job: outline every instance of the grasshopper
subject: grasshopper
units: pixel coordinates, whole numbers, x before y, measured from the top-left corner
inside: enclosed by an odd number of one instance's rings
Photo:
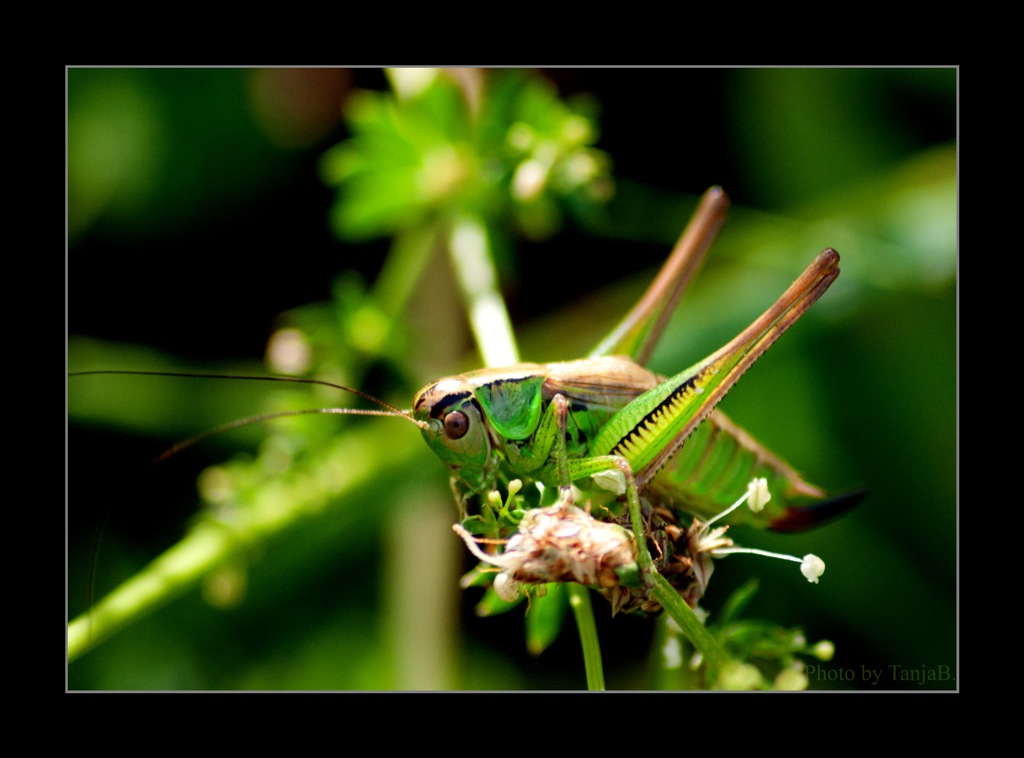
[[[569,509],[576,501],[615,516],[615,504],[623,502],[634,537],[633,551],[645,586],[649,588],[654,565],[647,539],[668,527],[677,538],[683,533],[676,524],[686,516],[709,518],[735,500],[753,478],[764,478],[773,497],[769,507],[757,514],[745,510],[744,522],[781,531],[805,529],[848,509],[860,498],[858,494],[828,500],[823,490],[809,483],[715,407],[750,365],[824,293],[839,274],[839,255],[826,248],[769,309],[720,350],[668,379],[643,368],[683,290],[696,271],[725,216],[729,200],[720,188],[712,188],[704,195],[692,219],[657,278],[619,326],[587,358],[559,363],[522,363],[498,369],[484,369],[432,382],[414,396],[412,414],[430,448],[452,472],[452,485],[465,517],[467,500],[516,480],[539,483],[559,495],[556,512],[571,522],[579,516]],[[605,587],[619,584],[615,577],[594,566],[574,571]],[[617,609],[652,608],[643,593],[613,602]],[[529,572],[521,569],[511,577],[536,582],[549,578],[535,565]],[[652,542],[667,567],[669,545]],[[555,554],[583,550],[575,543]],[[553,546],[543,535],[538,550]],[[471,547],[468,532],[457,529]],[[557,569],[551,576],[571,576]]]
[[[428,445],[449,470],[465,527],[506,543],[507,553],[530,537],[543,550],[563,527],[586,527],[588,539],[561,546],[563,559],[569,550],[576,557],[561,574],[550,566],[522,565],[506,576],[514,581],[533,582],[572,579],[607,592],[614,611],[657,610],[649,591],[655,574],[674,576],[677,588],[692,603],[699,594],[689,590],[691,553],[685,546],[687,516],[707,519],[741,495],[751,478],[765,478],[773,497],[767,509],[742,518],[748,523],[782,531],[808,528],[853,506],[860,494],[829,498],[715,408],[748,367],[825,292],[839,274],[837,252],[827,248],[769,309],[720,350],[669,379],[644,368],[683,290],[695,274],[725,216],[729,202],[723,190],[714,187],[703,196],[691,220],[658,276],[616,329],[584,359],[548,364],[522,363],[500,369],[485,369],[433,381],[415,395],[411,411],[399,411],[358,391],[340,387],[380,404],[385,410],[323,409],[299,412],[397,416],[418,425]],[[527,484],[515,503],[537,513],[531,519],[506,506],[503,513],[517,513],[490,532],[479,528],[487,507],[470,517],[469,502],[500,487],[512,493],[518,480]],[[295,412],[284,412],[228,424],[225,428]],[[178,445],[163,457],[209,436],[209,432]],[[328,384],[315,379],[291,378],[287,381]],[[473,539],[467,539],[471,550],[480,552]]]

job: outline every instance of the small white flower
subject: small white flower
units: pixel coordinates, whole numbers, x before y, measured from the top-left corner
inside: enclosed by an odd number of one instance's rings
[[[747,500],[750,510],[755,513],[760,512],[771,499],[771,494],[768,489],[767,482],[764,477],[752,479],[747,488]]]
[[[772,687],[774,690],[785,691],[802,691],[807,689],[809,684],[808,678],[802,667],[794,666],[789,668],[785,668],[779,672],[774,681]]]
[[[499,598],[506,602],[512,602],[518,599],[521,593],[520,583],[504,572],[497,574],[494,580],[492,586]]]
[[[706,522],[705,527],[718,520],[723,518],[746,502],[752,511],[756,513],[762,510],[764,506],[771,498],[765,478],[754,478],[748,484],[746,491],[731,505],[723,511]]]
[[[618,469],[612,469],[593,474],[591,478],[598,487],[611,492],[616,495],[623,495],[626,491],[626,482],[624,473]]]
[[[535,200],[542,192],[548,179],[549,168],[536,159],[531,159],[521,163],[515,171],[513,179],[513,195],[519,200],[525,202]]]
[[[831,660],[834,655],[835,650],[834,645],[830,640],[822,640],[814,645],[811,652],[818,660],[827,661]]]
[[[705,524],[704,528],[698,530],[694,535],[690,542],[691,553],[697,554],[706,552],[709,553],[734,546],[733,540],[725,536],[729,526],[716,527],[708,532]]]
[[[801,564],[801,573],[812,583],[817,583],[820,576],[824,573],[825,569],[824,561],[814,554],[808,554],[803,557]]]
[[[664,668],[668,670],[675,670],[681,667],[682,663],[682,651],[681,644],[677,636],[671,635],[666,638],[662,651]]]
[[[728,508],[706,522],[695,521],[689,532],[691,552],[696,556],[705,553],[716,558],[736,553],[747,553],[793,561],[801,564],[801,572],[811,583],[816,583],[825,570],[825,563],[817,555],[809,554],[802,559],[792,556],[751,548],[736,547],[731,539],[724,537],[726,527],[709,530],[710,524],[724,517],[746,502],[753,512],[760,512],[771,499],[771,494],[768,488],[766,478],[760,477],[750,481],[744,494]]]
[[[800,568],[803,575],[812,583],[818,583],[818,578],[824,573],[825,567],[824,561],[814,554],[808,554],[802,559],[795,556],[772,552],[759,549],[734,546],[730,544],[724,544],[711,548],[710,555],[716,558],[720,558],[729,555],[741,553],[751,554],[791,561],[801,564]]]

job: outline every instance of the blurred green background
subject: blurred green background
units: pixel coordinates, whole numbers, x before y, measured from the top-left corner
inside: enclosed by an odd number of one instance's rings
[[[957,73],[955,69],[679,69],[555,69],[527,71],[508,88],[540,81],[594,119],[593,147],[609,158],[614,187],[606,202],[519,212],[497,249],[501,280],[525,360],[563,360],[585,354],[632,304],[669,251],[704,188],[717,183],[729,192],[735,207],[698,280],[685,298],[651,365],[664,373],[676,371],[718,347],[767,307],[823,246],[840,250],[843,274],[823,299],[745,375],[721,407],[814,482],[834,492],[864,488],[870,495],[856,512],[815,532],[794,536],[735,534],[743,545],[823,556],[829,568],[817,587],[790,567],[739,555],[719,561],[704,604],[711,612],[749,576],[761,576],[761,589],[748,614],[805,629],[810,640],[831,639],[837,655],[809,676],[811,689],[949,689],[957,686]],[[237,560],[67,666],[70,689],[583,689],[583,664],[571,620],[557,643],[537,658],[525,650],[522,608],[492,619],[473,614],[480,590],[460,591],[457,579],[473,562],[449,527],[456,517],[445,473],[410,426],[397,420],[311,417],[290,425],[282,443],[265,423],[214,437],[155,467],[146,464],[169,445],[234,419],[278,408],[356,404],[337,393],[306,393],[263,383],[98,376],[68,379],[67,536],[69,618],[87,610],[97,534],[103,533],[93,593],[98,599],[177,541],[203,515],[195,480],[208,466],[237,458],[284,461],[267,478],[305,487],[288,466],[308,448],[319,447],[352,482],[323,486],[323,467],[311,476],[323,490],[263,539],[240,545]],[[337,377],[407,408],[413,392],[432,378],[480,365],[443,255],[428,259],[391,315],[370,289],[387,261],[402,270],[388,233],[344,225],[343,195],[325,155],[357,130],[351,117],[367,92],[387,93],[389,81],[379,69],[71,69],[67,71],[67,369],[151,369],[264,374],[267,340],[283,325],[302,327]],[[594,598],[609,689],[650,688],[653,621],[617,616]],[[408,239],[417,220],[399,210],[394,231]],[[482,76],[483,100],[507,71]],[[216,494],[216,472],[202,486]]]

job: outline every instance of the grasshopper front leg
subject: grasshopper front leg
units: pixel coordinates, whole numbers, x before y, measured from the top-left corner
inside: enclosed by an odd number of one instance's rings
[[[638,486],[630,463],[621,455],[570,457],[567,442],[569,403],[564,395],[556,392],[544,412],[528,447],[513,447],[508,450],[509,460],[518,471],[528,474],[540,468],[544,469],[543,479],[557,482],[560,489],[559,505],[574,505],[572,483],[581,479],[595,477],[594,482],[597,486],[618,496],[625,494],[634,536],[636,558],[646,587],[653,586],[653,561],[646,544]],[[611,471],[616,475],[610,478],[600,476]]]
[[[574,480],[590,476],[596,485],[604,489],[608,489],[618,495],[625,494],[632,528],[636,555],[644,588],[650,589],[654,583],[654,570],[653,561],[646,543],[646,531],[643,520],[639,491],[632,467],[626,459],[619,455],[606,455],[572,460],[568,462],[569,477]],[[622,475],[610,478],[600,476],[608,471]]]
[[[564,395],[555,393],[542,415],[534,432],[525,443],[506,443],[505,452],[509,462],[513,469],[523,475],[532,476],[540,473],[543,480],[557,482],[564,495],[571,486],[571,481],[568,465],[568,451],[566,443],[566,434],[568,426],[568,402]],[[550,470],[553,460],[554,472]]]

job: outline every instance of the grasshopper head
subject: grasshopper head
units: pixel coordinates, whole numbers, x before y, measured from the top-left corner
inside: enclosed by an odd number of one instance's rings
[[[459,376],[436,381],[418,392],[413,400],[413,415],[416,420],[426,424],[422,433],[427,443],[436,455],[474,492],[479,492],[491,484],[488,465],[491,455],[491,446],[482,412],[470,385]]]

